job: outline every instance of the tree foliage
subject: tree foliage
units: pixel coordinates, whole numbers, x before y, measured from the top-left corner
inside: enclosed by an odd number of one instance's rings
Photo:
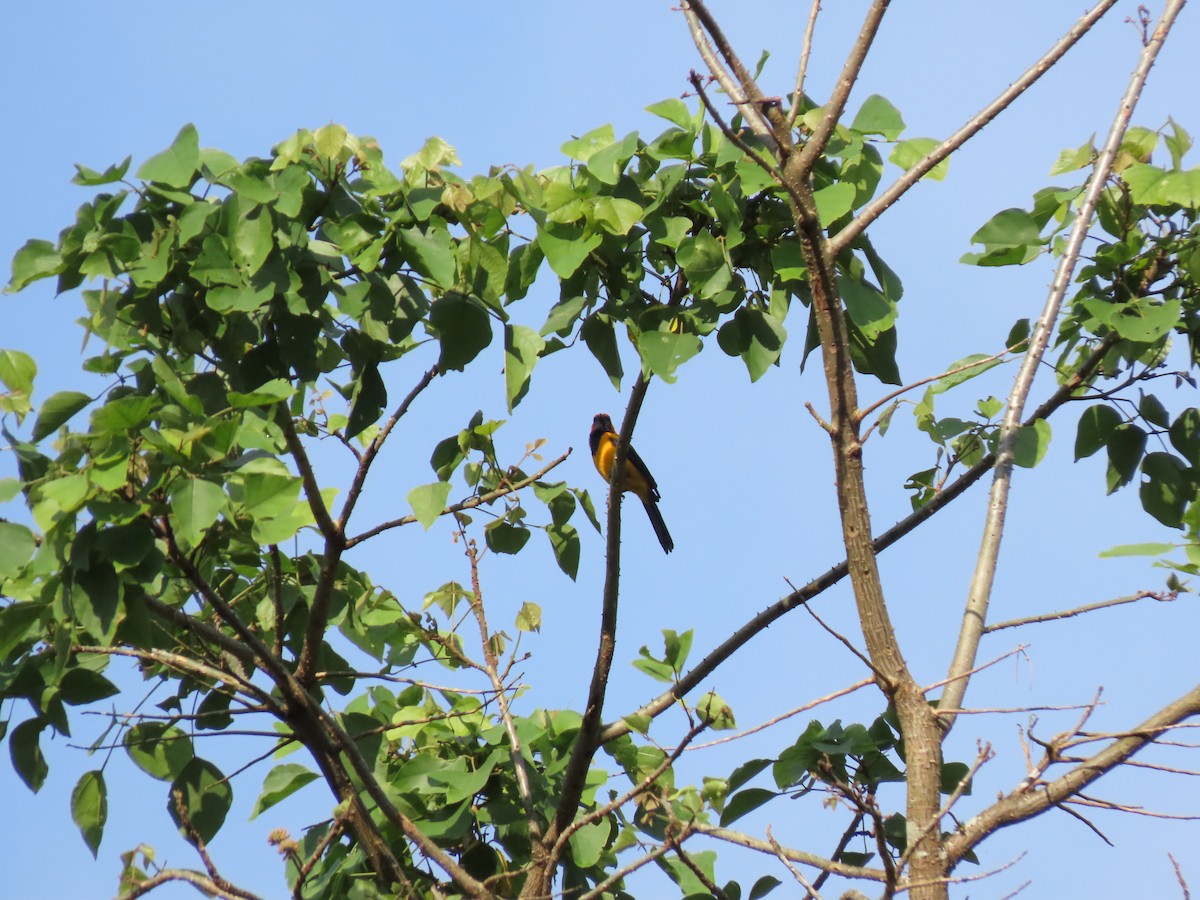
[[[1023,265],[1045,255],[1065,261],[1070,290],[1061,316],[1024,318],[981,351],[865,410],[854,399],[860,378],[895,386],[901,276],[872,245],[866,228],[896,197],[882,190],[886,159],[903,170],[900,186],[944,175],[952,145],[906,134],[900,111],[875,94],[846,116],[844,95],[820,105],[798,91],[784,105],[763,97],[700,3],[689,3],[688,20],[717,44],[740,113],[726,123],[696,76],[697,107],[672,99],[648,107],[667,127],[652,138],[603,126],[563,145],[568,164],[458,176],[454,149],[436,138],[391,169],[374,141],[333,125],[287,137],[266,157],[241,160],[202,146],[193,126],[131,173],[130,158],[101,172],[80,166],[75,182],[95,192],[55,241],[31,240],[14,257],[10,291],[48,277],[84,299],[83,327],[101,349],[82,364],[104,387],[60,392],[35,405],[36,362],[15,348],[0,353],[1,408],[20,476],[0,483],[3,500],[23,502],[28,514],[0,524],[0,696],[13,768],[35,792],[48,777],[42,739],[73,731],[77,708],[122,694],[110,668],[125,659],[159,688],[156,712],[114,718],[101,741],[116,741],[159,790],[176,825],[201,850],[224,826],[237,782],[200,752],[198,732],[275,731],[267,749],[304,748],[306,759],[277,762],[263,780],[255,816],[298,791],[329,791],[333,814],[299,838],[280,836],[295,897],[625,895],[630,865],[655,861],[684,895],[766,896],[780,880],[718,886],[715,851],[688,842],[705,834],[818,870],[815,887],[834,874],[934,897],[990,833],[1047,809],[1053,790],[1076,792],[1200,709],[1194,691],[1076,761],[1077,733],[1048,748],[1031,781],[996,801],[979,800],[968,824],[945,823],[981,762],[945,761],[940,750],[959,704],[915,684],[889,622],[874,557],[995,468],[1037,465],[1052,449],[1050,418],[1071,400],[1087,403],[1074,440],[1075,459],[1106,453],[1108,493],[1134,483],[1147,514],[1178,533],[1185,556],[1163,562],[1184,575],[1200,567],[1200,413],[1177,392],[1200,363],[1200,170],[1183,165],[1192,140],[1180,124],[1118,132],[1115,146],[1064,151],[1053,174],[1092,171],[1091,186],[1053,186],[982,224],[964,261],[977,266]],[[615,385],[635,381],[620,452],[650,380],[673,383],[707,344],[741,361],[753,381],[778,364],[791,328],[795,358],[820,357],[830,391],[829,421],[848,562],[772,606],[689,670],[692,633],[665,632],[662,655],[644,648],[637,667],[664,687],[645,707],[602,718],[618,590],[619,507],[609,498],[605,616],[591,692],[579,710],[521,709],[513,688],[514,632],[537,631],[543,611],[527,602],[513,624],[491,622],[477,564],[481,550],[520,555],[540,530],[567,577],[578,572],[581,527],[602,527],[587,491],[556,481],[533,443],[521,459],[502,459],[492,438],[505,423],[467,410],[457,433],[427,438],[430,470],[391,474],[412,513],[371,523],[355,513],[379,455],[410,407],[502,345],[507,409],[520,403],[546,356],[587,350]],[[675,783],[674,763],[701,731],[734,728],[734,714],[717,694],[696,691],[752,634],[850,574],[881,703],[871,723],[811,720],[771,758],[750,759],[695,786]],[[346,552],[395,528],[430,525],[450,516],[469,558],[469,579],[447,581],[414,607],[347,561]],[[872,542],[860,478],[863,442],[922,387],[910,410],[933,444],[934,465],[909,476],[914,515]],[[846,835],[870,834],[870,853],[841,843],[824,858],[729,828],[778,797],[834,797],[846,813]],[[977,374],[1050,344],[1059,390],[1030,415],[1013,398],[960,400]],[[71,796],[71,814],[93,854],[103,838],[108,796],[103,767],[84,774]],[[129,853],[121,890],[130,898],[174,876]],[[689,725],[668,750],[648,735],[656,716],[681,704]],[[334,470],[314,461],[326,443],[344,447],[346,466]],[[1097,238],[1077,273],[1072,228]],[[548,311],[528,300],[535,283],[558,287]],[[619,346],[634,349],[640,370],[624,372]],[[206,885],[226,890],[210,865]]]

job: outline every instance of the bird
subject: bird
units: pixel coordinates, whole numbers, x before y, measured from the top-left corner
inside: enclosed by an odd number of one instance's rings
[[[655,480],[636,451],[630,446],[625,457],[621,490],[636,494],[641,500],[664,552],[669,553],[674,549],[674,543],[657,505],[661,495]],[[618,434],[608,414],[600,413],[594,417],[589,439],[589,443],[594,464],[603,478],[610,483],[618,439]]]

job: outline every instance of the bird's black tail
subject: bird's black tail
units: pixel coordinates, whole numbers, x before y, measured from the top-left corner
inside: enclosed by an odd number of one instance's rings
[[[643,499],[643,503],[657,537],[665,553],[670,553],[674,548],[674,543],[656,503],[653,499]]]

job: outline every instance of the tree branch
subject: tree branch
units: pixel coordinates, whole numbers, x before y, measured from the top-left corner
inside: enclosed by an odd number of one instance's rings
[[[1066,610],[1008,620],[985,627],[983,634],[988,634],[1009,628],[1070,618],[1098,610],[1136,602],[1145,599],[1154,599],[1161,602],[1175,601],[1178,597],[1177,591],[1159,592],[1144,590],[1134,594],[1089,604]]]
[[[999,432],[996,466],[977,564],[970,588],[959,639],[949,670],[950,682],[942,698],[948,708],[960,707],[970,679],[956,677],[972,668],[986,621],[1002,537],[1014,462],[1015,447],[1024,407],[1036,373],[1051,338],[1060,308],[1078,261],[1080,251],[1135,107],[1152,65],[1185,0],[1168,0],[1154,34],[1144,48],[1118,109],[1107,139],[1096,161],[1053,279],[1050,291],[1030,340],[1030,344],[1017,375]],[[947,731],[953,727],[954,717],[942,718],[943,728]]]
[[[620,574],[620,503],[623,475],[631,436],[642,404],[649,387],[649,381],[643,374],[633,387],[618,437],[611,473],[608,500],[605,581],[603,591],[600,630],[596,659],[583,718],[563,776],[561,794],[554,821],[546,835],[546,843],[552,846],[574,819],[592,758],[600,744],[604,700],[615,649]]]
[[[344,535],[350,517],[360,496],[370,468],[383,445],[398,422],[406,413],[416,398],[432,381],[439,371],[436,365],[426,371],[418,382],[372,439],[363,452],[343,506],[337,525],[339,532]]]
[[[1117,1],[1101,0],[1087,13],[1035,63],[993,101],[969,120],[953,134],[902,175],[882,193],[862,208],[848,225],[830,238],[831,251],[836,254],[845,249],[873,222],[926,174],[974,136],[1009,106],[1058,62]]]
[[[1130,731],[1053,781],[1038,784],[1027,778],[1017,789],[963,823],[957,832],[947,839],[944,846],[951,860],[956,863],[983,840],[1000,829],[1032,818],[1075,796],[1088,785],[1123,763],[1155,740],[1160,733],[1190,718],[1200,715],[1200,685],[1152,715]]]

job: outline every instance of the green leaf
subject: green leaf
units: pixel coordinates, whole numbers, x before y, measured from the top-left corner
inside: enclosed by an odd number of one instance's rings
[[[440,344],[439,368],[444,372],[449,370],[462,371],[492,340],[491,320],[486,308],[477,299],[458,293],[450,293],[432,302],[429,317],[430,325]]]
[[[45,401],[40,409],[33,428],[32,441],[37,442],[53,433],[62,425],[91,402],[92,398],[86,394],[74,391],[62,391],[54,394]]]
[[[1081,169],[1090,166],[1096,154],[1094,145],[1095,133],[1089,140],[1079,147],[1074,149],[1066,149],[1061,151],[1049,174],[1053,176]]]
[[[1200,467],[1200,410],[1193,407],[1183,411],[1171,425],[1169,433],[1172,446],[1194,467]]]
[[[297,392],[297,388],[283,378],[276,378],[256,387],[253,391],[246,393],[231,390],[227,392],[227,398],[229,405],[233,408],[254,408],[269,405],[287,400]]]
[[[15,293],[34,281],[62,272],[64,264],[61,256],[53,243],[45,240],[33,239],[26,242],[15,254],[12,263],[12,275],[9,283],[5,289],[5,293]]]
[[[601,244],[603,239],[600,234],[586,235],[585,229],[575,226],[552,223],[538,226],[537,243],[554,273],[563,279],[567,279],[577,271],[589,254]]]
[[[943,764],[941,772],[941,793],[949,795],[960,789],[960,785],[969,774],[970,768],[967,764],[959,762],[949,762]],[[971,792],[970,781],[962,789],[963,796],[969,796]]]
[[[927,157],[941,143],[931,138],[914,138],[897,142],[888,158],[893,164],[906,171],[912,168]],[[939,162],[922,177],[936,181],[944,180],[948,172],[949,158],[947,157]]]
[[[1185,129],[1172,119],[1168,119],[1173,133],[1162,136],[1171,156],[1173,168],[1180,169],[1183,157],[1192,146],[1192,139]]]
[[[577,531],[572,525],[566,523],[547,526],[546,532],[552,546],[556,561],[562,571],[574,581],[577,575],[581,551],[581,543]]]
[[[135,764],[153,778],[164,781],[172,781],[181,774],[194,755],[194,751],[191,737],[180,729],[162,722],[143,722],[132,727],[125,735],[124,744],[127,753]]]
[[[750,812],[778,796],[774,791],[763,788],[749,788],[733,795],[726,803],[720,818],[721,827],[726,827]]]
[[[1138,405],[1138,411],[1141,417],[1152,425],[1161,428],[1167,428],[1170,424],[1169,414],[1161,402],[1152,394],[1144,394],[1141,398]]]
[[[640,334],[637,341],[637,347],[645,368],[668,383],[674,383],[676,370],[682,365],[701,351],[702,345],[697,335],[654,331]]]
[[[74,164],[77,174],[71,179],[72,183],[84,186],[97,186],[117,182],[123,179],[130,165],[132,157],[128,156],[120,163],[108,166],[102,173],[78,163]]]
[[[581,328],[581,334],[590,352],[601,364],[614,387],[619,389],[623,371],[613,321],[605,315],[591,315],[585,319]]]
[[[386,388],[379,370],[379,362],[372,360],[364,366],[356,375],[349,414],[346,426],[346,437],[351,438],[355,437],[378,420],[387,402]]]
[[[838,276],[837,280],[839,292],[844,300],[850,318],[869,342],[873,342],[878,336],[893,327],[896,317],[896,304],[883,295],[880,291],[868,282],[842,276]]]
[[[736,728],[736,724],[733,712],[727,703],[713,691],[709,691],[701,699],[697,705],[697,711],[703,721],[707,723],[709,727],[715,730],[732,730]]]
[[[419,523],[428,531],[446,507],[451,488],[449,481],[439,481],[434,483],[413,488],[407,495],[407,499]]]
[[[1107,443],[1108,456],[1107,491],[1110,494],[1129,483],[1135,474],[1144,452],[1147,439],[1146,433],[1139,427],[1130,423],[1122,423],[1112,430]]]
[[[749,893],[748,900],[760,900],[772,891],[783,882],[773,876],[765,875],[756,880]]]
[[[721,245],[706,229],[695,235],[688,236],[681,240],[677,254],[677,260],[697,295],[702,299],[714,296],[728,287],[731,277],[731,272]]]
[[[609,818],[603,818],[598,821],[583,825],[570,835],[568,840],[573,862],[581,868],[586,869],[597,864],[611,836],[612,822]]]
[[[696,118],[683,101],[677,98],[671,98],[646,106],[645,110],[652,114],[666,119],[686,131],[694,130],[696,123]]]
[[[196,544],[225,508],[227,497],[219,485],[202,479],[192,478],[184,481],[171,492],[171,507],[170,520],[174,533],[189,544]]]
[[[220,830],[232,802],[232,790],[227,779],[213,763],[198,757],[193,757],[172,784],[167,803],[168,812],[183,834],[183,825],[178,812],[174,795],[177,791],[182,794],[182,803],[188,814],[192,826],[204,842],[209,843]]]
[[[878,134],[890,141],[897,139],[904,129],[905,125],[900,113],[891,103],[882,96],[873,94],[866,99],[850,127],[861,134]]]
[[[569,157],[586,163],[597,151],[614,143],[615,138],[612,124],[607,124],[594,129],[578,138],[568,141],[561,146],[561,151]]]
[[[531,632],[540,632],[542,617],[542,611],[539,605],[525,600],[517,615],[515,623],[517,630]]]
[[[0,521],[0,580],[16,577],[33,556],[36,546],[35,538],[29,528],[13,522]]]
[[[1115,408],[1104,404],[1096,404],[1086,409],[1079,420],[1075,446],[1075,461],[1091,456],[1106,445],[1114,429],[1121,424],[1122,418]]]
[[[1017,433],[1014,448],[1014,463],[1025,468],[1032,468],[1039,464],[1045,456],[1048,450],[1052,434],[1050,426],[1044,419],[1038,419],[1031,425],[1021,426]]]
[[[494,552],[505,554],[517,554],[525,545],[531,536],[531,532],[528,528],[514,525],[503,519],[497,519],[486,526],[484,532],[488,548]]]
[[[244,276],[248,278],[260,270],[274,248],[273,225],[270,211],[260,206],[250,214],[240,219],[235,227],[229,247],[232,260],[240,267]]]
[[[961,259],[964,263],[986,266],[1000,266],[1026,263],[1040,255],[1043,242],[1038,221],[1027,211],[1015,207],[998,212],[972,236],[971,242],[984,245],[985,251],[980,254],[967,254]]]
[[[732,356],[740,356],[746,366],[752,382],[756,381],[778,361],[787,335],[786,329],[775,317],[755,307],[739,307],[731,319],[721,326],[717,335],[718,344],[724,352]]]
[[[71,811],[72,817],[93,857],[96,858],[107,817],[107,790],[102,770],[93,770],[83,774],[77,782],[71,794]]]
[[[48,766],[40,749],[39,742],[41,732],[49,722],[41,717],[26,720],[14,728],[9,736],[10,754],[14,769],[22,780],[33,793],[37,793],[43,785],[48,772]]]
[[[598,149],[587,158],[586,165],[588,170],[600,183],[608,185],[616,185],[626,164],[636,151],[638,144],[638,135],[634,131],[620,141]]]
[[[1182,528],[1184,510],[1194,494],[1187,466],[1173,455],[1165,452],[1157,452],[1146,455],[1141,465],[1143,480],[1139,488],[1139,494],[1144,510],[1168,528]]]
[[[1154,542],[1142,543],[1116,546],[1100,553],[1100,558],[1117,558],[1131,556],[1161,556],[1177,549],[1177,545],[1168,543]]]
[[[32,393],[34,378],[37,372],[37,366],[32,357],[22,351],[6,349],[0,351],[0,381],[12,392],[22,394],[27,396]]]
[[[595,203],[593,209],[594,221],[598,223],[609,233],[617,235],[625,235],[639,222],[643,213],[643,208],[635,202],[625,199],[609,197],[601,197]]]
[[[318,774],[299,764],[292,763],[277,766],[270,771],[264,780],[262,790],[253,807],[249,819],[254,819],[264,811],[278,803],[306,785],[319,778]]]
[[[170,147],[146,160],[136,172],[136,177],[144,181],[157,183],[176,188],[188,188],[199,167],[200,155],[198,134],[194,125],[188,124],[181,129]]]
[[[508,409],[510,413],[524,396],[529,387],[532,370],[545,346],[545,340],[533,329],[520,325],[505,325],[505,380]]]
[[[113,696],[121,692],[114,684],[98,672],[82,667],[74,667],[65,673],[59,684],[59,694],[64,703],[71,705],[83,705]]]
[[[816,190],[813,197],[822,227],[827,227],[850,212],[856,196],[856,189],[854,185],[846,182],[838,182]]]
[[[430,228],[424,232],[414,227],[401,229],[399,235],[402,244],[411,256],[414,267],[420,274],[444,289],[452,288],[455,284],[457,267],[457,259],[453,240],[448,231],[442,228]]]

